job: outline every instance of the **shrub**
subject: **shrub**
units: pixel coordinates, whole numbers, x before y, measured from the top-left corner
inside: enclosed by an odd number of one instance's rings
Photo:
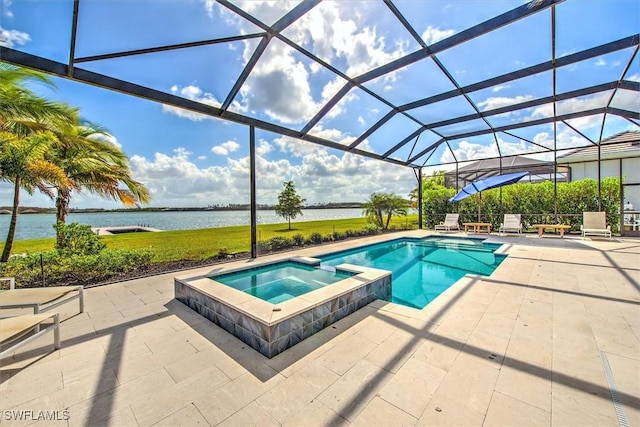
[[[347,238],[347,234],[345,233],[338,232],[334,232],[333,235],[333,240],[343,240]]]
[[[229,250],[225,247],[223,247],[219,249],[217,256],[218,259],[224,259],[228,258],[230,254]]]
[[[305,240],[304,235],[303,236],[300,232],[292,237],[293,241],[296,246],[301,246],[304,244]]]
[[[74,222],[69,224],[58,222],[53,226],[57,233],[61,238],[56,244],[56,249],[62,254],[67,256],[72,255],[92,255],[97,254],[105,248],[106,244],[102,241],[101,237],[93,233],[89,225],[79,224]]]
[[[346,230],[344,234],[345,234],[346,238],[348,238],[358,236],[358,232],[353,230],[349,230],[351,229],[347,230]]]
[[[286,237],[282,237],[278,236],[274,237],[269,240],[271,248],[275,251],[284,249],[289,248],[293,246],[293,240]]]
[[[134,271],[151,264],[153,257],[153,252],[146,250],[117,250],[105,249],[98,254],[86,255],[65,255],[57,251],[49,251],[37,254],[32,253],[22,257],[14,257],[0,267],[0,274],[16,277],[17,283],[21,286],[37,286],[63,283],[76,284],[85,284],[106,279],[118,274]]]
[[[329,242],[334,241],[333,234],[328,234],[324,236],[322,236],[322,242]]]
[[[365,224],[365,226],[363,228],[365,235],[372,235],[377,234],[379,233],[379,229],[375,224],[369,223],[370,224]]]
[[[258,241],[257,244],[257,251],[259,254],[271,252],[271,245],[270,241]]]
[[[323,240],[321,233],[315,232],[310,235],[308,240],[312,243],[317,244],[322,242]]]

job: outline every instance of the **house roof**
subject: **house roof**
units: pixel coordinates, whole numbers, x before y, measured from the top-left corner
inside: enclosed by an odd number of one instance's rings
[[[445,173],[445,185],[452,188],[464,186],[476,180],[502,174],[521,172],[528,172],[529,174],[525,180],[533,182],[541,181],[549,179],[566,179],[567,175],[566,167],[555,167],[553,162],[538,160],[523,156],[515,156],[503,158],[485,159],[460,167],[457,172],[455,170]],[[456,182],[456,173],[457,175],[457,185]]]
[[[612,136],[601,141],[600,147],[596,144],[577,149],[567,154],[557,157],[558,163],[574,163],[592,161],[597,161],[598,157],[598,150],[600,150],[600,159],[614,159],[623,158],[640,157],[640,131],[626,131]]]

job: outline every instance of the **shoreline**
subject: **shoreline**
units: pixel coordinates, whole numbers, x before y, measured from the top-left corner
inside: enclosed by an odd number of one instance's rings
[[[151,211],[127,210],[125,211],[95,212],[77,213],[72,211],[67,218],[67,223],[75,222],[88,225],[93,228],[147,226],[155,229],[166,230],[219,228],[229,226],[250,225],[250,211]],[[44,239],[54,237],[55,213],[19,215],[15,240],[21,240]],[[301,216],[296,217],[293,221],[307,221],[353,218],[362,217],[363,213],[361,209],[345,209],[304,209]],[[258,210],[257,215],[259,225],[265,224],[282,223],[286,221],[272,210]],[[5,240],[11,215],[0,215],[0,230],[3,230],[0,240]]]
[[[130,209],[132,208],[112,209],[92,208],[70,209],[68,214],[99,213],[151,213],[156,212],[160,213],[167,212],[245,212],[250,211],[250,207],[238,206],[231,207],[153,207]],[[363,204],[346,204],[324,205],[313,205],[305,207],[301,210],[326,210],[349,209],[361,209]],[[18,215],[49,214],[56,214],[56,208],[26,207],[19,207]],[[11,215],[11,211],[12,207],[0,206],[0,215]],[[267,206],[263,205],[256,208],[259,211],[274,211],[276,206]]]

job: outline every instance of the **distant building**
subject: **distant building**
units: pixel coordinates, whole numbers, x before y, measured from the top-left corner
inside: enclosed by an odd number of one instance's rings
[[[640,195],[640,131],[626,131],[602,140],[600,146],[592,145],[574,150],[562,156],[558,156],[557,161],[559,165],[563,165],[569,168],[569,181],[575,181],[587,178],[598,179],[598,151],[600,151],[600,177],[619,177],[623,183],[622,190],[621,211],[627,210],[635,213],[621,213],[625,225],[624,230],[638,232],[640,223]]]
[[[462,167],[458,168],[457,172],[454,170],[445,173],[445,186],[451,188],[456,188],[460,189],[476,180],[498,175],[521,172],[529,172],[529,174],[519,182],[537,182],[556,179],[560,182],[568,182],[568,167],[564,166],[559,166],[556,173],[554,170],[554,163],[530,158],[523,156],[512,157],[488,159],[480,160]]]

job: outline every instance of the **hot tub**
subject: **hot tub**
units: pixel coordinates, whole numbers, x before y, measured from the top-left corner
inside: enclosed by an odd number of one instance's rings
[[[304,286],[315,288],[303,293],[285,298],[278,297],[272,302],[252,295],[250,287],[248,292],[221,283],[217,279],[248,277],[257,277],[261,273],[287,268],[301,271],[318,270],[320,259],[297,257],[287,261],[218,272],[216,275],[174,279],[175,298],[247,344],[267,357],[271,358],[377,299],[391,300],[391,271],[345,264],[337,265],[332,275],[336,280],[332,283],[317,287],[312,283]],[[304,282],[317,280],[316,272],[305,278]]]

